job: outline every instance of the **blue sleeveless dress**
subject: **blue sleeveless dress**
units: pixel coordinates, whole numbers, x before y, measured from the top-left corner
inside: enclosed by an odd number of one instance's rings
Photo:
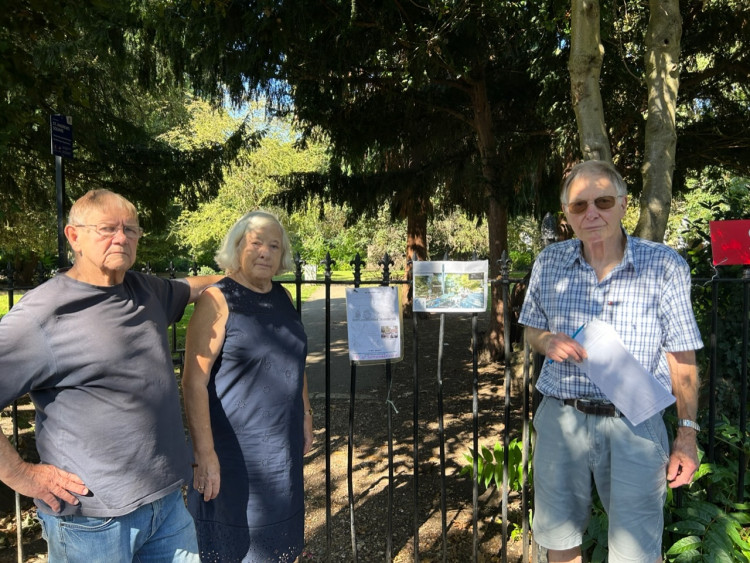
[[[202,562],[293,562],[304,547],[303,430],[304,418],[302,394],[307,347],[307,339],[300,319],[284,289],[276,281],[268,294],[257,293],[227,277],[216,284],[226,299],[229,311],[224,344],[213,367],[208,389],[210,414],[215,448],[221,467],[220,493],[208,503],[190,486],[188,494],[188,507],[195,520]]]

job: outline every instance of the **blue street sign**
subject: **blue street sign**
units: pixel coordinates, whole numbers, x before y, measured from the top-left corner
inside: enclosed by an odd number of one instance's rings
[[[60,115],[54,114],[50,116],[51,138],[51,153],[56,156],[60,156],[66,158],[73,159],[73,139],[72,116]]]

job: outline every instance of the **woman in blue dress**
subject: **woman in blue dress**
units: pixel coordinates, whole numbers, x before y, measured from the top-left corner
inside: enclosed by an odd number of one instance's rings
[[[307,338],[289,293],[271,277],[292,267],[290,243],[286,232],[274,215],[259,210],[244,215],[230,230],[216,256],[217,265],[226,270],[227,277],[207,289],[198,300],[187,331],[185,366],[182,382],[187,419],[194,450],[194,482],[188,494],[188,507],[195,520],[202,562],[294,562],[304,546],[304,512],[303,457],[313,444],[312,417],[305,373]]]

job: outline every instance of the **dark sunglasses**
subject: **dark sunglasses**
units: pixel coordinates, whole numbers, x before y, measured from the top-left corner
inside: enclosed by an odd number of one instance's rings
[[[595,198],[593,202],[597,209],[604,210],[611,209],[615,205],[617,198],[623,196],[600,196],[602,197]],[[568,211],[572,214],[580,214],[588,210],[589,202],[585,200],[580,200],[567,204]]]

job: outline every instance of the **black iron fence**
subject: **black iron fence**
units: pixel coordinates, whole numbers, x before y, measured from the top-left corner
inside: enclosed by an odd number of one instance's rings
[[[715,276],[710,279],[694,279],[694,304],[707,347],[699,355],[699,364],[703,367],[702,380],[701,421],[707,430],[700,440],[707,462],[716,463],[731,450],[737,461],[729,464],[736,477],[735,502],[744,502],[747,458],[747,388],[748,312],[750,308],[750,267],[728,277]],[[521,503],[513,523],[520,531],[523,561],[536,560],[529,523],[532,489],[529,482],[530,457],[532,438],[530,423],[534,405],[533,378],[538,361],[524,344],[512,340],[517,301],[512,300],[513,288],[524,280],[510,275],[510,262],[505,258],[501,263],[501,275],[491,283],[504,302],[505,362],[495,368],[502,373],[502,404],[497,406],[502,411],[503,431],[501,436],[503,461],[500,512],[503,539],[496,557],[508,561],[510,470],[521,474],[521,490],[514,502]],[[379,262],[380,270],[377,279],[365,279],[362,262],[358,256],[351,262],[352,276],[344,281],[333,279],[333,263],[329,256],[321,263],[322,271],[314,280],[305,269],[305,263],[297,257],[295,276],[291,282],[298,309],[302,313],[302,287],[306,284],[316,284],[323,287],[325,294],[324,320],[325,342],[324,444],[326,501],[325,520],[327,560],[332,560],[334,547],[332,543],[331,423],[331,289],[338,285],[357,287],[369,284],[384,285],[408,285],[409,281],[391,278],[391,259],[387,255]],[[420,561],[420,472],[423,438],[420,434],[420,359],[424,352],[420,343],[420,325],[425,319],[414,313],[405,324],[404,335],[411,335],[411,355],[403,360],[410,363],[413,375],[413,432],[411,437],[412,469],[411,479],[413,527],[411,534],[413,561]],[[441,314],[438,346],[436,407],[439,454],[442,561],[447,561],[446,483],[449,478],[446,467],[442,382],[444,324],[452,321],[449,315]],[[351,363],[347,447],[347,487],[351,544],[351,561],[359,561],[358,532],[355,523],[356,507],[352,476],[354,470],[355,414],[354,408],[358,366]],[[474,452],[480,452],[479,403],[479,355],[481,346],[478,314],[471,314],[471,446]],[[391,409],[387,409],[387,428],[388,474],[385,537],[367,540],[381,542],[386,561],[393,560],[394,468],[394,433]],[[472,561],[479,561],[479,483],[472,479]],[[15,286],[12,269],[8,268],[1,289],[6,292],[9,308],[13,306],[19,291],[31,288]],[[21,503],[16,494],[17,550],[18,561],[23,561]],[[518,437],[523,455],[513,468],[509,457],[511,437]],[[174,326],[170,337],[177,364],[182,358]],[[387,361],[383,367],[387,387],[392,384],[392,364]],[[18,442],[17,407],[11,406],[14,439]],[[46,279],[45,271],[39,270],[35,285]],[[734,433],[733,443],[727,447],[727,433]],[[475,456],[472,473],[478,475],[478,460]],[[176,278],[174,267],[164,275]],[[522,415],[511,417],[512,412]]]

